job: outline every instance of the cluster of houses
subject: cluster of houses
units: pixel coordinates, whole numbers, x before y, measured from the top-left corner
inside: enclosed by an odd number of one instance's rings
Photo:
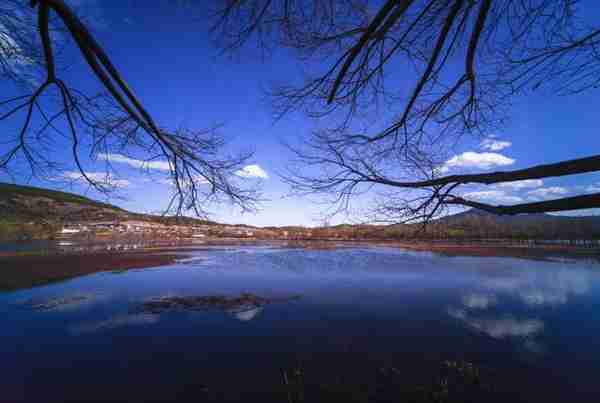
[[[59,232],[60,234],[67,235],[82,233],[102,233],[106,232],[115,233],[149,233],[163,230],[167,228],[164,224],[141,221],[101,221],[99,222],[95,222],[73,223],[65,224]]]
[[[116,220],[112,221],[90,221],[65,224],[56,235],[60,238],[68,238],[106,236],[137,236],[145,238],[166,239],[197,238],[195,239],[236,238],[295,240],[322,239],[335,240],[349,240],[356,239],[356,235],[351,231],[327,228],[320,229],[302,228],[278,228],[272,227],[258,228],[241,225],[211,224],[212,225],[198,224],[187,225],[181,224],[169,224],[156,221],[128,220]]]
[[[81,235],[139,235],[146,236],[188,238],[223,237],[252,238],[256,235],[254,230],[246,227],[213,225],[189,225],[167,224],[158,222],[131,220],[124,221],[106,221],[74,223],[65,224],[58,232],[58,237],[71,237]]]

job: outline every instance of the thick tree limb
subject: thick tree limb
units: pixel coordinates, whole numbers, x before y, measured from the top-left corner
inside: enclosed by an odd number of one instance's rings
[[[530,179],[538,179],[565,176],[600,171],[600,155],[590,157],[559,162],[559,163],[539,165],[524,169],[509,171],[501,171],[488,173],[457,175],[451,175],[424,181],[404,182],[397,181],[380,178],[382,183],[397,187],[412,188],[422,188],[447,185],[455,183],[466,184],[470,183],[487,184],[485,185],[507,182],[511,182]]]
[[[600,208],[600,193],[565,198],[506,206],[502,205],[497,206],[469,200],[460,197],[450,196],[450,200],[446,200],[441,203],[448,205],[458,205],[470,207],[478,209],[495,214],[502,215],[530,214],[537,213],[566,211],[595,208]]]

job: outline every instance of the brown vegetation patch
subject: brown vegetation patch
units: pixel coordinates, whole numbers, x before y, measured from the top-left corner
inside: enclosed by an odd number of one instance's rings
[[[173,263],[179,255],[172,253],[151,253],[141,252],[98,253],[92,254],[63,254],[41,255],[0,255],[0,290],[13,290],[32,287],[84,275],[104,271],[119,271],[140,268],[156,267]]]
[[[487,257],[511,257],[535,259],[568,258],[584,258],[598,260],[600,256],[598,249],[590,249],[580,248],[564,245],[540,245],[533,247],[471,243],[443,243],[427,242],[405,243],[393,242],[386,245],[410,250],[437,253],[446,256],[464,256]]]

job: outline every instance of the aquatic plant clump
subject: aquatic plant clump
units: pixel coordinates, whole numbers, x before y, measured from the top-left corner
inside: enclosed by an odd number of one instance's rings
[[[246,311],[275,302],[287,301],[298,297],[272,299],[274,298],[267,298],[248,293],[244,293],[237,297],[230,297],[217,295],[213,296],[165,296],[150,299],[144,302],[137,312],[145,313],[158,314],[175,311],[200,311],[212,309],[234,312]]]
[[[29,301],[27,305],[33,310],[38,311],[47,311],[56,310],[65,307],[76,305],[92,299],[94,297],[91,295],[74,295],[72,296],[60,297],[47,300],[43,301]]]

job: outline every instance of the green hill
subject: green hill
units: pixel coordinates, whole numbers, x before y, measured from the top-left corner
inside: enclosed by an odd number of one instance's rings
[[[79,195],[71,193],[29,186],[24,186],[4,183],[0,183],[0,200],[12,196],[41,197],[52,199],[58,202],[72,203],[76,203],[99,207],[100,208],[107,208],[124,211],[120,208],[116,206],[101,202]]]
[[[203,225],[217,225],[214,222],[185,217],[176,218],[130,212],[119,207],[75,194],[66,192],[28,186],[0,183],[0,240],[7,240],[37,238],[47,238],[53,235],[65,222],[72,223],[96,221],[114,221],[133,220],[159,222],[171,224]]]
[[[600,239],[600,216],[560,216],[548,214],[523,214],[512,216],[500,216],[476,209],[472,209],[464,212],[442,218],[433,223],[433,229],[439,232],[469,238],[498,238],[547,239]]]

